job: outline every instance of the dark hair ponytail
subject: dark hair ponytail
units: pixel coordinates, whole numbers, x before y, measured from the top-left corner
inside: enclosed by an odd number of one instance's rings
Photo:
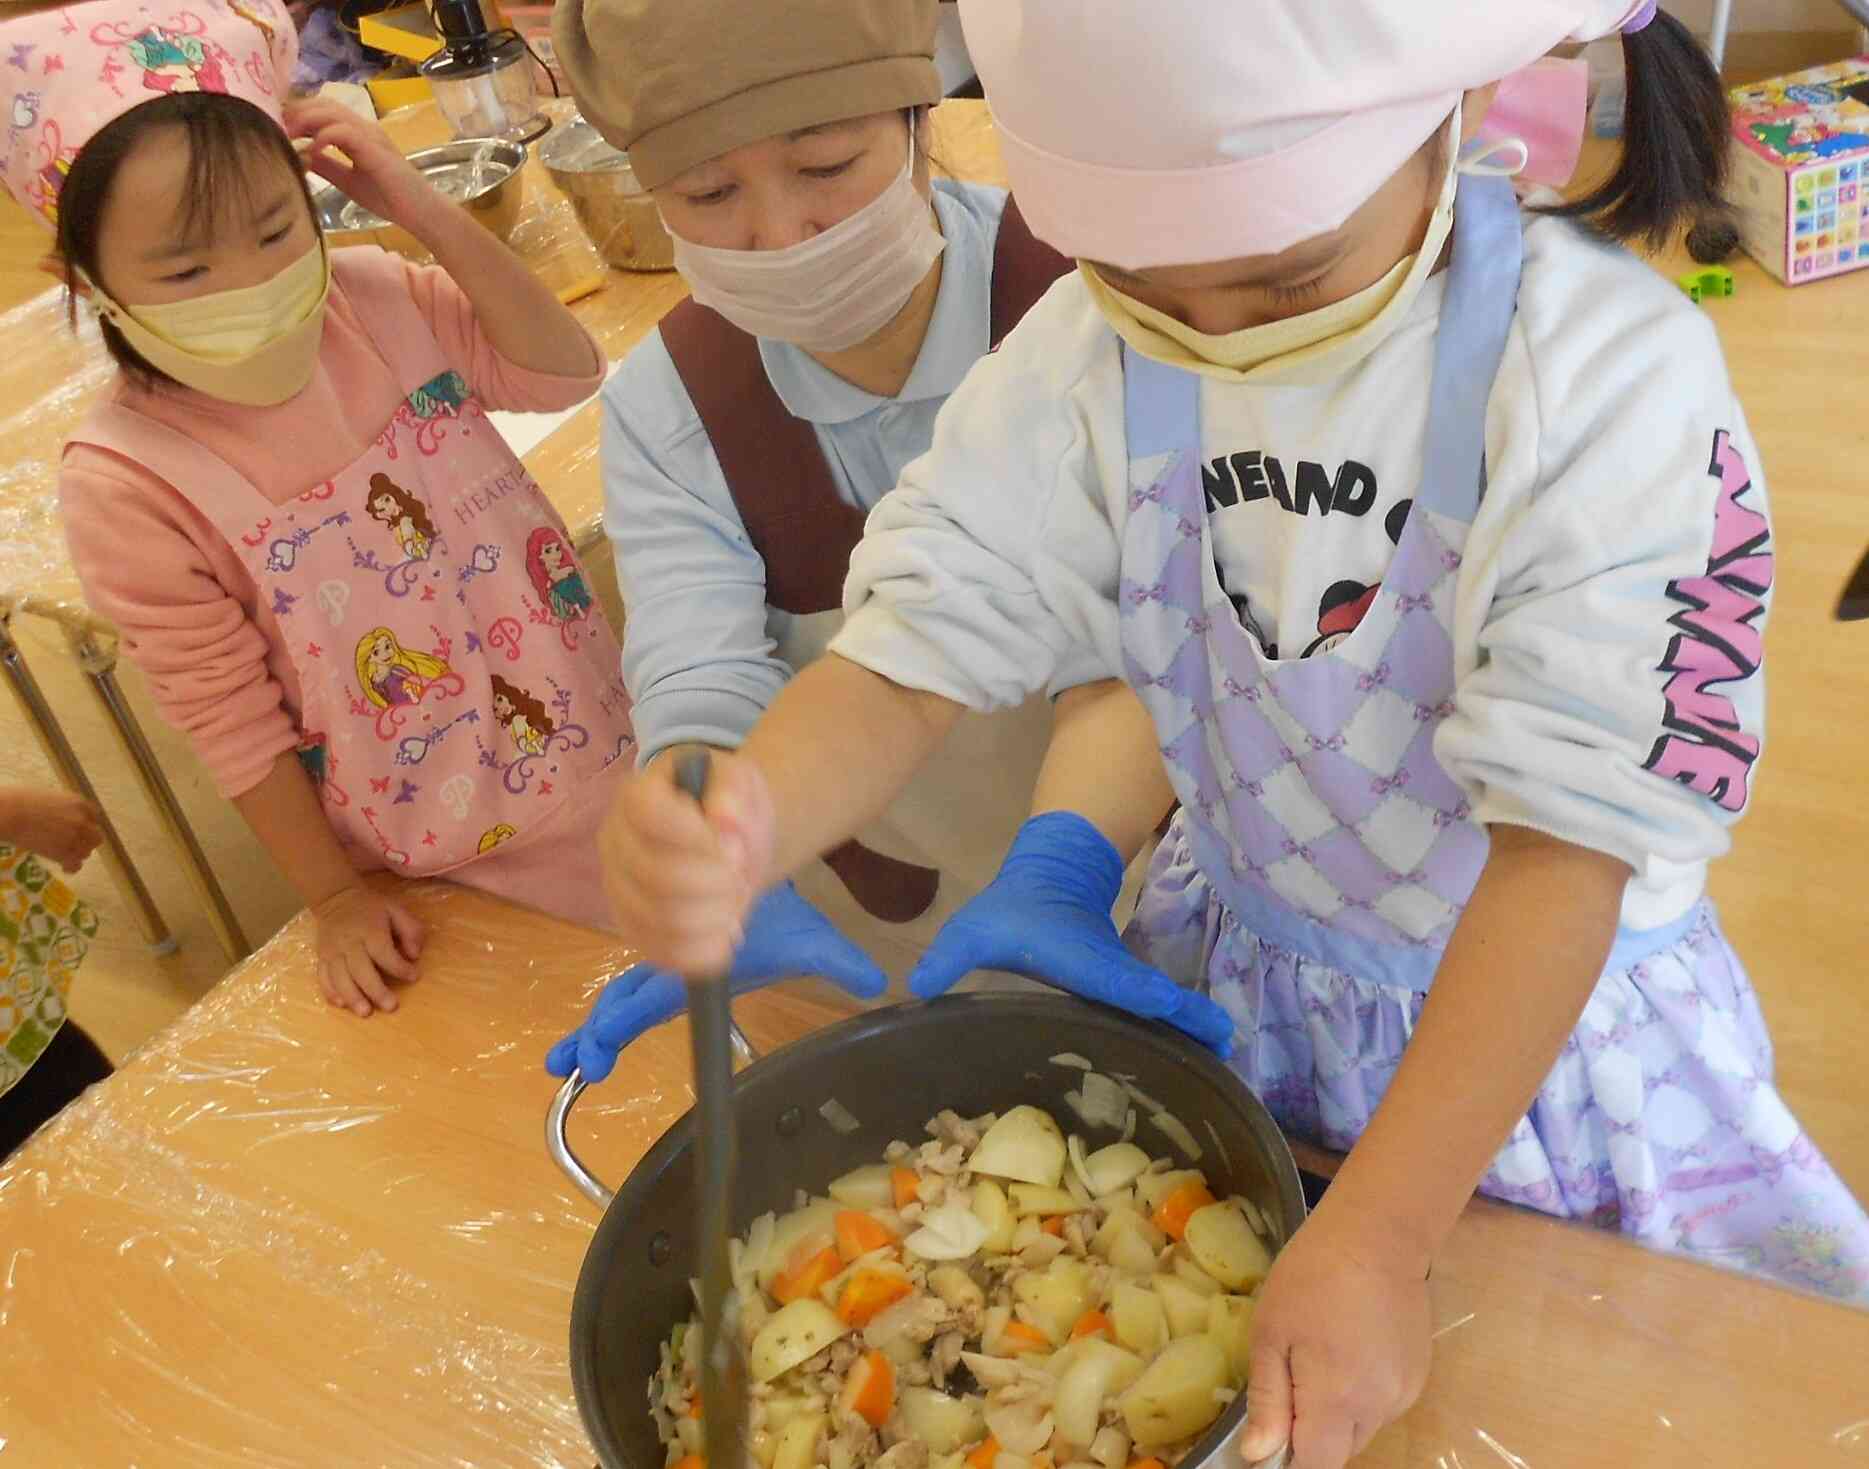
[[[1623,36],[1627,90],[1623,154],[1615,174],[1585,197],[1545,212],[1586,220],[1612,239],[1661,247],[1685,227],[1689,252],[1701,263],[1715,263],[1731,255],[1739,239],[1724,192],[1730,164],[1731,114],[1724,84],[1710,57],[1685,25],[1664,10],[1645,28]]]

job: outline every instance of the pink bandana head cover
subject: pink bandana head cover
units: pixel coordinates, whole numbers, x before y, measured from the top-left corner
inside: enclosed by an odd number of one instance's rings
[[[0,153],[0,184],[51,228],[56,228],[58,196],[69,167],[84,145],[109,122],[143,103],[179,91],[213,92],[242,97],[279,119],[298,50],[297,33],[281,0],[93,0],[0,22],[0,121],[7,129]]]
[[[1274,254],[1340,227],[1452,114],[1467,91],[1515,77],[1564,42],[1584,42],[1616,33],[1653,0],[1286,0],[1246,6],[1236,0],[959,0],[969,49],[990,98],[1012,187],[1034,232],[1067,255],[1133,269]],[[1533,170],[1540,179],[1568,173],[1582,129],[1582,75],[1573,67],[1506,88],[1507,101],[1546,97],[1544,133],[1572,156]],[[1552,126],[1550,107],[1576,108]]]

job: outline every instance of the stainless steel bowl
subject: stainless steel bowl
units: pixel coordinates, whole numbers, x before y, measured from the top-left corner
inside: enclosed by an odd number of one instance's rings
[[[843,1021],[758,1061],[736,1077],[732,1099],[741,1142],[733,1191],[736,1231],[764,1210],[787,1210],[798,1187],[817,1189],[859,1164],[874,1162],[893,1139],[920,1139],[924,1122],[946,1107],[968,1116],[1033,1102],[1070,1121],[1063,1095],[1082,1075],[1051,1062],[1059,1052],[1075,1052],[1104,1072],[1125,1075],[1187,1125],[1204,1149],[1199,1163],[1220,1194],[1252,1199],[1286,1243],[1304,1221],[1306,1208],[1296,1163],[1272,1116],[1232,1070],[1178,1033],[1057,993],[977,993],[883,1008]],[[694,1308],[688,1280],[695,1274],[693,1112],[676,1123],[642,1159],[614,1195],[582,1165],[565,1141],[565,1121],[584,1085],[574,1072],[554,1102],[547,1126],[548,1146],[566,1173],[606,1211],[582,1266],[571,1309],[571,1371],[578,1405],[602,1469],[662,1469],[666,1459],[644,1397],[669,1329]],[[1182,1469],[1234,1469],[1247,1406],[1243,1394],[1184,1458]],[[833,1098],[858,1119],[855,1133],[840,1133],[818,1111]],[[1173,1156],[1176,1150],[1145,1126],[1145,1146]],[[1113,1139],[1092,1134],[1093,1147]]]
[[[440,192],[457,203],[503,242],[509,239],[517,223],[523,199],[524,169],[530,150],[523,144],[501,139],[462,139],[411,154],[409,160]],[[399,226],[377,216],[326,181],[312,181],[313,201],[319,223],[332,245],[377,244],[406,255],[425,255],[426,248]]]
[[[584,230],[607,263],[626,270],[659,271],[674,268],[673,244],[663,225],[651,195],[642,188],[625,153],[610,146],[585,119],[576,116],[555,129],[540,147],[540,158],[549,175],[569,199]]]

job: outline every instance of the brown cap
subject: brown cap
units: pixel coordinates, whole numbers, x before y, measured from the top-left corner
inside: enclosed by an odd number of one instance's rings
[[[934,61],[938,0],[557,0],[553,20],[554,47],[584,117],[612,144],[627,151],[642,185],[656,189],[691,167],[748,143],[821,124],[938,101],[943,93]]]

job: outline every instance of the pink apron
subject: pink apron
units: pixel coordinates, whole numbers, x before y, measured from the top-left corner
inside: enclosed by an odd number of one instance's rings
[[[407,396],[371,448],[335,477],[276,507],[220,457],[176,431],[118,404],[100,408],[76,436],[159,473],[227,538],[272,609],[301,683],[300,754],[339,840],[357,864],[417,877],[449,873],[511,842],[514,858],[577,791],[586,798],[634,746],[618,644],[591,593],[562,521],[489,420],[406,293],[360,282],[349,285]],[[566,853],[566,876],[596,863]],[[590,827],[574,815],[559,830]]]

